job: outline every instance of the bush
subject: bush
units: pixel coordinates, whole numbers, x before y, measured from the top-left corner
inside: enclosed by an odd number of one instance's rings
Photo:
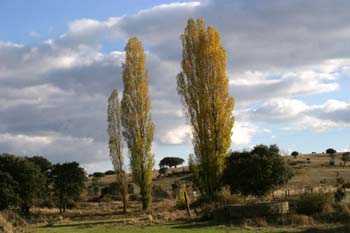
[[[327,209],[328,207],[332,205],[332,197],[330,194],[320,193],[307,193],[309,194],[304,194],[299,197],[296,201],[295,203],[296,211],[298,214],[312,215],[320,213],[324,213]]]
[[[336,202],[340,202],[346,197],[346,193],[344,188],[340,187],[336,189],[338,190],[334,193],[334,198]]]
[[[159,170],[159,175],[163,175],[163,176],[167,175],[168,171],[168,168],[166,167],[161,167]]]
[[[116,174],[115,171],[111,170],[106,171],[104,174],[107,175],[112,175]]]
[[[250,152],[234,152],[226,159],[226,167],[223,179],[225,185],[229,186],[232,193],[240,193],[244,195],[250,195],[263,196],[277,188],[287,183],[292,176],[292,172],[279,153],[279,148],[275,145],[268,146],[262,145],[258,145]]]
[[[179,209],[185,209],[186,207],[186,203],[185,196],[184,192],[179,192],[176,199],[176,207]]]
[[[93,177],[100,178],[105,176],[105,174],[101,172],[96,172],[92,174]]]
[[[152,188],[152,195],[156,200],[169,198],[170,197],[168,193],[159,185],[154,185]]]
[[[119,200],[122,199],[118,196],[120,196],[120,185],[116,182],[112,182],[106,187],[102,188],[101,193],[101,197],[110,197],[110,198]]]
[[[220,190],[220,191],[215,194],[215,201],[217,202],[221,205],[226,205],[242,203],[243,202],[242,198],[241,198],[237,195],[231,194],[231,193],[228,187],[225,187]]]
[[[130,182],[127,186],[128,194],[134,194],[134,188],[133,184],[130,184]]]
[[[180,187],[180,188],[176,196],[176,207],[179,209],[184,209],[186,208],[186,204],[185,193],[187,191],[186,189],[186,185],[184,184],[183,183]]]

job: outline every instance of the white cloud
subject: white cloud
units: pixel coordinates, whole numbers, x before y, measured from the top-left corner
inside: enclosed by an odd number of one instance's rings
[[[279,125],[283,125],[285,129],[291,130],[302,129],[309,129],[317,131],[322,131],[331,128],[335,128],[350,127],[350,103],[336,100],[329,100],[325,103],[320,105],[307,105],[302,101],[294,99],[274,99],[265,102],[263,105],[255,109],[246,110],[241,116],[246,120],[262,122]]]
[[[236,146],[241,146],[248,145],[252,143],[252,137],[258,132],[257,128],[252,125],[253,124],[245,123],[236,123],[234,126],[233,131],[232,138],[231,136],[232,144]]]
[[[164,136],[161,140],[163,143],[170,144],[189,144],[191,141],[191,136],[190,138],[191,133],[191,129],[190,126],[186,125],[181,125],[169,130]]]
[[[302,128],[320,130],[337,127],[349,127],[349,102],[338,100],[331,100],[319,105],[306,104],[302,98],[311,95],[324,95],[338,91],[340,76],[350,76],[349,17],[349,1],[330,2],[326,0],[313,1],[289,0],[278,2],[269,0],[263,4],[255,0],[243,1],[218,1],[190,2],[166,4],[142,10],[132,15],[112,17],[105,20],[79,19],[70,23],[68,31],[61,36],[31,45],[24,45],[13,42],[0,42],[0,134],[2,138],[0,150],[5,152],[43,154],[58,162],[68,159],[81,161],[91,167],[94,162],[108,159],[106,128],[106,100],[113,88],[122,91],[121,68],[124,57],[123,51],[103,52],[104,43],[125,43],[129,36],[137,35],[141,38],[147,51],[147,65],[149,70],[150,93],[152,100],[152,113],[156,125],[155,143],[159,148],[166,144],[181,146],[190,144],[189,127],[184,125],[186,121],[176,89],[176,76],[180,69],[181,51],[180,36],[189,17],[203,16],[208,24],[213,24],[221,33],[222,42],[227,51],[230,90],[236,100],[235,116],[236,122],[232,138],[234,146],[250,146],[256,134],[272,133],[257,126],[256,121],[291,129]],[[50,143],[39,142],[41,137],[48,138]],[[24,139],[18,141],[19,134]]]
[[[39,33],[35,31],[32,31],[28,34],[32,37],[40,37],[40,34]]]

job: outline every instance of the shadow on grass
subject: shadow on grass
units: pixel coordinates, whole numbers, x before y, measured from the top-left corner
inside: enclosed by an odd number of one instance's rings
[[[44,226],[39,227],[41,228],[55,228],[70,227],[87,228],[93,227],[93,226],[111,224],[121,223],[125,220],[123,219],[115,219],[117,220],[103,221],[99,221],[83,222],[69,223],[63,224],[49,225],[51,224]]]
[[[169,224],[170,227],[174,229],[187,229],[202,228],[206,228],[213,227],[221,225],[215,222],[207,221],[194,221],[196,222],[190,221],[183,221],[185,222],[181,222],[173,224]]]
[[[304,231],[301,233],[349,233],[350,231],[350,227],[344,226],[340,226],[342,227],[330,228],[326,229],[318,228],[311,228]]]

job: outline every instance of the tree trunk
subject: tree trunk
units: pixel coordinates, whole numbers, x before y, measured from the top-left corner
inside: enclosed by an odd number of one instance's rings
[[[22,211],[25,215],[29,215],[30,213],[30,209],[28,205],[26,204],[28,203],[23,203],[22,207]]]
[[[127,213],[127,199],[126,195],[127,195],[125,192],[125,190],[123,194],[122,193],[123,203],[123,212],[124,214]]]

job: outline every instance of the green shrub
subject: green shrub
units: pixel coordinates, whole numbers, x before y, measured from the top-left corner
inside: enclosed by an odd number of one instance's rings
[[[160,177],[161,175],[166,176],[168,172],[168,168],[166,167],[162,167],[159,169],[159,173]]]
[[[176,207],[179,209],[185,209],[186,207],[185,195],[184,192],[180,192],[177,196],[176,201]]]
[[[332,205],[332,203],[333,199],[331,194],[321,193],[308,193],[302,195],[297,199],[295,203],[296,211],[299,214],[313,215],[319,213],[324,213],[327,209],[328,207]]]
[[[183,183],[180,187],[178,194],[177,192],[176,201],[176,207],[179,209],[185,209],[186,207],[186,198],[185,200],[186,185],[184,184]]]
[[[154,185],[152,188],[152,195],[156,200],[169,198],[170,197],[168,193],[159,185]]]
[[[116,174],[115,171],[111,170],[106,171],[104,174],[107,175],[115,175]]]
[[[128,194],[134,194],[134,185],[129,183],[127,186]]]
[[[102,187],[101,194],[100,198],[102,199],[104,198],[105,200],[110,199],[119,201],[122,200],[121,191],[120,193],[121,188],[119,183],[115,182],[112,182],[107,186],[103,188]]]
[[[336,202],[340,202],[346,197],[346,193],[344,188],[340,187],[336,189],[338,190],[334,193],[334,198]]]

